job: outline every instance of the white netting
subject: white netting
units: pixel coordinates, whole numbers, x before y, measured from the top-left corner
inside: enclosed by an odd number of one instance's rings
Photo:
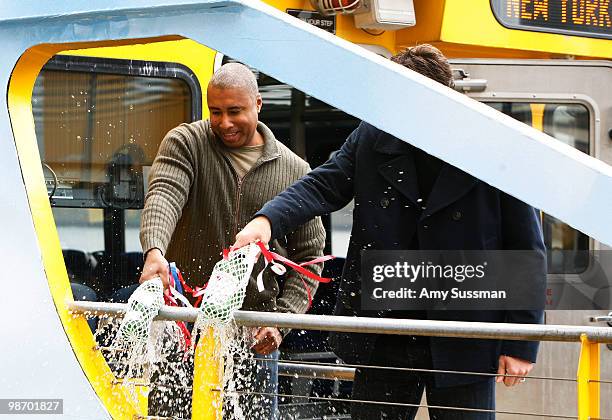
[[[181,361],[186,357],[182,333],[176,322],[160,321],[152,321],[164,304],[164,289],[161,279],[157,278],[142,283],[133,293],[128,300],[127,311],[118,328],[114,328],[117,324],[113,322],[109,322],[108,334],[116,330],[116,335],[110,346],[110,351],[106,357],[116,377],[122,379],[122,387],[134,407],[138,407],[141,395],[137,387],[141,384],[149,384],[161,366],[173,366],[177,364],[175,360],[178,354]],[[178,372],[178,379],[183,382],[187,380],[184,373]]]
[[[224,323],[229,321],[234,311],[238,309],[242,306],[250,276],[259,254],[259,247],[255,244],[251,244],[230,253],[227,259],[222,259],[215,265],[209,281],[203,294],[201,309],[203,317],[208,320]]]
[[[128,308],[117,334],[116,340],[116,344],[126,349],[144,349],[150,334],[151,325],[160,308],[164,305],[163,290],[163,285],[161,279],[156,278],[145,282],[138,287],[131,296],[128,301]]]

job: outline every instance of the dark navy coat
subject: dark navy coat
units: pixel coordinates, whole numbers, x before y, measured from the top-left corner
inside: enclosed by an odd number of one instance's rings
[[[267,204],[258,214],[268,217],[271,222],[273,238],[281,237],[315,216],[339,210],[355,198],[351,238],[334,314],[345,316],[390,316],[394,315],[361,310],[360,254],[363,249],[393,250],[410,249],[416,234],[420,250],[535,250],[542,258],[541,271],[525,281],[544,282],[546,275],[545,252],[538,211],[447,163],[443,165],[423,211],[421,203],[417,203],[419,193],[413,154],[414,147],[366,123],[361,123],[344,144],[326,163],[315,169]],[[433,369],[487,372],[496,373],[500,353],[535,362],[538,346],[536,342],[444,338],[430,337]],[[427,313],[427,319],[489,322],[542,323],[543,311],[472,311],[439,311]],[[337,333],[332,335],[333,351],[347,363],[369,363],[377,335]],[[436,375],[436,385],[449,386],[477,381],[480,377],[457,375]]]

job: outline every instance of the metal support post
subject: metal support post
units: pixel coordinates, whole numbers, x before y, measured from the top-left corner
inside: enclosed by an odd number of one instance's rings
[[[582,334],[580,339],[581,343],[581,349],[578,367],[577,377],[578,407],[578,416],[579,420],[586,420],[594,418],[599,418],[600,412],[600,386],[599,382],[600,376],[600,362],[599,343],[595,342],[589,341],[586,334]]]
[[[223,363],[217,350],[217,343],[212,328],[208,328],[206,332],[200,338],[195,351],[194,364],[194,371],[192,401],[192,420],[222,420],[222,393]]]

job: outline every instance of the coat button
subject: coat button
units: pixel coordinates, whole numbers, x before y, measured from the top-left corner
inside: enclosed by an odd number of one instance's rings
[[[387,208],[389,206],[390,202],[390,200],[389,199],[385,197],[380,200],[380,206],[383,208]]]
[[[455,211],[452,215],[452,219],[455,221],[457,221],[461,219],[462,217],[462,212],[460,211]]]

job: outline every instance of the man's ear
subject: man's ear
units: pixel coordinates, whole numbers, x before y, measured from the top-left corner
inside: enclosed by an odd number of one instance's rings
[[[262,99],[261,94],[258,93],[256,99],[257,112],[259,113],[261,110],[263,103]]]

